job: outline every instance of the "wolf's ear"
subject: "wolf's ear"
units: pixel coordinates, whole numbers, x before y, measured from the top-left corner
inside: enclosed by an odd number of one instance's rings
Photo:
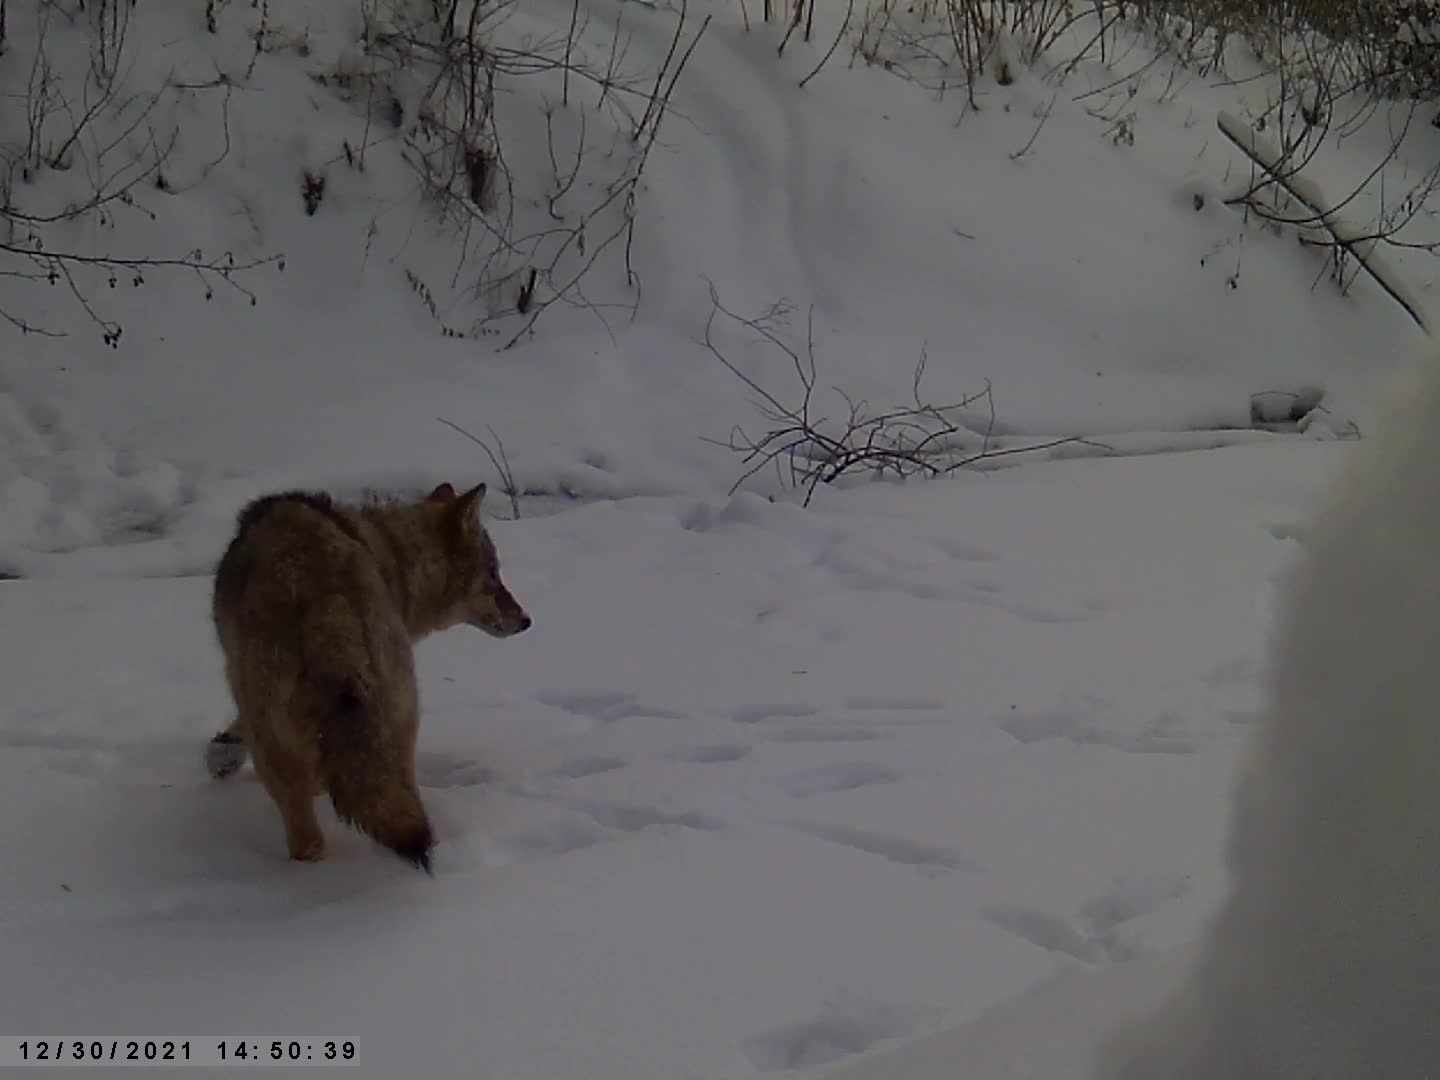
[[[481,483],[457,497],[455,510],[462,518],[472,515],[478,515],[478,510],[487,489],[486,484]]]
[[[434,502],[446,502],[455,498],[456,494],[452,484],[445,482],[438,485],[427,497],[427,501]]]

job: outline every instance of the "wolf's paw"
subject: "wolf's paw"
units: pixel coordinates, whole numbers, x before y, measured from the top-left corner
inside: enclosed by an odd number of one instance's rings
[[[323,861],[325,854],[325,845],[323,837],[308,837],[289,842],[289,856],[291,860],[305,862],[318,862]]]
[[[222,779],[232,775],[240,769],[246,761],[248,753],[245,743],[236,737],[222,733],[213,738],[207,745],[205,758],[207,770],[213,779]]]

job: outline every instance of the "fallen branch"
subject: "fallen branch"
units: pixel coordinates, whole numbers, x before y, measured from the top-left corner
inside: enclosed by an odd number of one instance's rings
[[[1353,257],[1372,279],[1405,310],[1423,331],[1431,333],[1421,302],[1411,294],[1399,274],[1384,261],[1376,250],[1382,237],[1349,224],[1340,218],[1318,186],[1312,180],[1284,167],[1285,155],[1276,145],[1229,112],[1221,111],[1217,117],[1217,127],[1253,163],[1292,197],[1310,210],[1314,217],[1302,219],[1285,218],[1253,204],[1254,191],[1248,192],[1239,198],[1270,220],[1298,226],[1319,226],[1329,233],[1334,247]]]

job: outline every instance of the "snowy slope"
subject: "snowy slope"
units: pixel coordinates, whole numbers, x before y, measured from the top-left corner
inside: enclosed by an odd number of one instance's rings
[[[1294,556],[1297,526],[1351,444],[1249,429],[1250,395],[1323,386],[1332,432],[1368,425],[1374,384],[1413,355],[1416,329],[1368,282],[1340,297],[1313,251],[1250,224],[1221,202],[1244,178],[1213,117],[1264,101],[1264,80],[1223,87],[1149,67],[1128,96],[1134,145],[1107,138],[1108,82],[1145,66],[1143,43],[1058,85],[1040,67],[979,86],[980,111],[839,51],[803,89],[837,29],[834,10],[777,58],[778,30],[719,0],[689,5],[681,41],[700,31],[638,185],[630,283],[618,245],[586,277],[587,306],[556,303],[508,350],[525,318],[504,314],[462,339],[514,276],[475,298],[451,228],[433,219],[402,149],[326,80],[357,65],[358,14],[324,2],[270,5],[267,46],[251,64],[258,8],[225,4],[214,35],[195,4],[156,0],[132,9],[130,79],[160,96],[150,126],[178,130],[169,189],[50,238],[90,250],[283,256],[209,300],[194,275],[146,273],[143,287],[89,282],[99,316],[124,320],[114,350],[64,290],[26,282],[0,304],[66,336],[13,335],[0,350],[0,572],[0,742],[0,798],[7,816],[0,887],[0,1028],[14,1032],[348,1034],[362,1039],[365,1075],[691,1079],[822,1074],[941,1050],[999,1063],[1022,1043],[1059,1061],[1106,1016],[1150,993],[1222,895],[1221,846],[1234,761],[1252,722],[1274,576]],[[500,436],[522,489],[521,519],[493,524],[509,584],[537,621],[525,637],[498,643],[459,629],[422,644],[421,783],[441,836],[434,881],[421,878],[324,817],[333,855],[320,867],[287,864],[277,814],[250,775],[215,786],[200,767],[203,742],[230,710],[208,621],[209,575],[243,499],[271,487],[400,488],[497,478],[486,454],[439,419]],[[771,470],[729,496],[742,463],[714,441],[759,419],[745,389],[702,343],[712,284],[729,308],[753,316],[784,297],[795,307],[785,338],[802,346],[812,304],[819,412],[853,399],[907,401],[921,350],[935,401],[993,386],[996,435],[1005,440],[1094,439],[933,483],[836,484],[804,510]],[[631,153],[624,112],[598,107],[595,83],[550,71],[506,80],[502,103],[522,218],[543,224],[556,180],[544,135],[586,140],[585,172],[554,206],[574,226]],[[618,27],[627,71],[652,80],[682,19],[669,6],[582,0],[579,43],[602,68]],[[714,342],[748,377],[789,402],[797,389],[789,358],[728,325]],[[564,0],[537,0],[515,10],[498,40],[554,54],[573,16]],[[1316,159],[1316,176],[1335,193],[1370,166],[1377,136],[1365,134]],[[48,168],[20,195],[37,215],[83,193],[82,177]],[[13,16],[0,90],[25,95],[25,23]],[[304,169],[325,171],[326,194],[312,217],[299,196]],[[1413,252],[1395,261],[1422,296],[1434,271]],[[1392,170],[1402,175],[1428,146],[1417,132]],[[367,145],[364,172],[346,164],[343,146]],[[223,70],[237,85],[188,91]]]
[[[1245,223],[1216,197],[1244,182],[1237,155],[1214,130],[1213,112],[1236,97],[1196,84],[1181,105],[1154,70],[1133,101],[1135,145],[1115,145],[1077,97],[1117,76],[1081,69],[1058,95],[1035,74],[981,87],[980,113],[956,93],[936,101],[879,67],[829,65],[801,92],[793,84],[817,63],[820,39],[775,58],[773,27],[744,31],[731,5],[719,4],[678,85],[639,190],[633,254],[641,301],[632,322],[623,265],[606,255],[586,282],[593,310],[556,304],[514,350],[494,352],[519,325],[502,319],[476,340],[443,337],[441,325],[467,327],[487,306],[462,300],[473,273],[457,274],[455,233],[426,210],[399,137],[381,138],[359,108],[313,80],[352,63],[354,27],[326,5],[299,5],[291,19],[306,46],[265,51],[244,91],[177,93],[170,119],[184,135],[166,165],[177,193],[140,192],[143,207],[51,237],[166,254],[194,248],[285,260],[236,277],[259,303],[221,285],[209,303],[193,276],[147,274],[144,288],[99,289],[94,305],[126,325],[118,351],[108,348],[62,290],[30,285],[21,295],[33,321],[75,320],[65,338],[21,337],[0,361],[9,503],[0,556],[10,562],[159,531],[194,542],[169,558],[196,569],[240,497],[279,483],[416,484],[489,462],[437,417],[504,440],[521,487],[589,497],[725,489],[741,472],[734,455],[707,442],[758,420],[743,388],[700,344],[711,280],[728,307],[747,316],[788,299],[797,336],[812,304],[821,409],[840,407],[829,387],[878,403],[905,402],[923,349],[930,399],[943,402],[993,385],[998,430],[1017,435],[1160,433],[1142,446],[1171,446],[1174,433],[1246,426],[1251,393],[1324,387],[1337,429],[1363,420],[1368,389],[1415,330],[1372,285],[1337,299],[1317,255]],[[162,1],[132,13],[137,79],[213,81],[217,69],[244,74],[253,51],[245,10],[229,5],[214,36],[192,5]],[[588,51],[602,60],[620,22],[628,71],[658,68],[679,21],[668,9],[599,0],[586,6]],[[558,78],[512,79],[517,182],[552,191],[542,134]],[[724,350],[788,403],[799,393],[788,360],[738,334],[720,335]],[[595,106],[586,98],[586,176],[604,182],[618,122]],[[502,31],[516,45],[569,24],[570,4],[527,4]],[[327,190],[315,216],[304,214],[299,174],[323,171]],[[70,193],[35,182],[33,211],[53,210]],[[574,225],[594,201],[572,191],[556,205]],[[343,149],[369,139],[364,173],[345,166]],[[1321,181],[1349,175],[1323,154],[1312,167]],[[438,298],[433,318],[405,276],[408,271]],[[682,31],[687,42],[702,21],[693,9]],[[1368,163],[1371,146],[1355,140],[1353,155]],[[17,64],[8,87],[24,96]]]

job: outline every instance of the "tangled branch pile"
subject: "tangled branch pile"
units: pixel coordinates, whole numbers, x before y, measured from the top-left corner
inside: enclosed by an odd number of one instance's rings
[[[754,318],[739,315],[723,305],[713,285],[709,288],[712,307],[702,342],[712,355],[751,391],[754,407],[768,426],[758,435],[737,424],[726,441],[706,440],[739,454],[744,470],[731,488],[732,495],[748,478],[773,465],[782,481],[804,492],[803,504],[808,506],[817,488],[850,474],[867,474],[876,478],[939,477],[1004,457],[1040,452],[1086,441],[1076,437],[1011,443],[995,435],[994,398],[990,387],[953,402],[938,405],[925,399],[922,387],[928,359],[923,350],[912,375],[912,402],[879,410],[834,388],[845,409],[837,420],[821,413],[816,401],[817,373],[813,331],[813,310],[807,322],[803,352],[789,343],[782,330],[793,311],[783,302]],[[789,405],[740,369],[724,352],[717,339],[717,323],[724,321],[786,357],[799,385],[797,399]]]

